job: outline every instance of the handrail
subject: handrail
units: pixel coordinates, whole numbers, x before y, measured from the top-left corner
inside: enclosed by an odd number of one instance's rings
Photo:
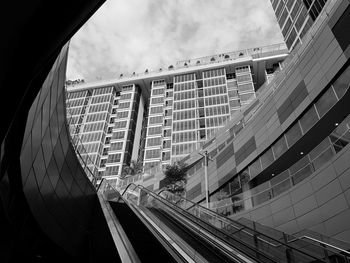
[[[188,214],[189,215],[193,216],[186,211],[179,207],[179,206],[175,205],[164,198],[158,195],[146,188],[140,185],[137,185],[133,183],[129,183],[128,187],[134,184],[135,188],[139,188],[140,190],[144,190],[153,197],[155,198],[161,202],[167,207],[174,210],[176,208],[171,208],[174,206],[178,209],[180,209],[188,215],[183,215],[181,212],[181,214],[191,221],[196,223],[193,219],[189,218]],[[270,258],[270,256],[260,251],[256,250],[248,245],[244,243],[243,243],[239,240],[236,241],[240,243],[243,245],[248,247],[267,259],[277,263],[274,259]],[[235,254],[232,254],[232,251],[228,250],[223,246],[219,243],[216,244],[221,245],[221,249],[227,253],[232,257],[236,258],[237,260],[241,260],[243,259],[239,257],[237,258]],[[203,223],[210,226],[212,229],[213,227],[214,226],[208,224],[208,223],[199,218],[196,219],[200,220]],[[219,232],[226,236],[227,236],[227,233],[225,233],[219,229],[215,230]],[[209,229],[205,229],[212,234],[214,238],[218,237],[214,234]],[[127,189],[126,188],[122,195],[126,193]],[[199,231],[198,234],[202,235],[201,231]]]
[[[103,182],[109,186],[117,195],[118,197],[118,202],[120,199],[125,203],[126,203],[129,208],[144,222],[148,222],[145,226],[148,228],[153,228],[152,229],[148,229],[152,232],[158,233],[159,237],[160,238],[161,238],[163,242],[167,244],[167,245],[178,258],[182,262],[188,262],[182,254],[174,247],[172,245],[167,238],[163,236],[164,235],[160,233],[157,228],[152,225],[147,219],[144,215],[134,208],[127,202],[124,199],[118,190],[117,190],[110,184],[107,182],[109,181],[104,178],[103,178],[100,185],[98,189],[99,189]],[[125,234],[127,241],[128,239],[124,232],[124,236]],[[130,243],[131,248],[133,249],[132,245]],[[171,252],[170,254],[174,257],[174,256]],[[135,251],[134,254],[136,254],[137,253]],[[136,256],[138,259],[137,254]]]
[[[179,197],[189,203],[193,204],[194,205],[190,207],[185,210],[188,210],[194,207],[198,207],[199,206],[201,210],[208,211],[216,216],[220,217],[222,219],[232,222],[241,226],[243,226],[243,228],[239,228],[233,225],[234,228],[238,229],[238,231],[240,231],[245,228],[250,230],[254,232],[258,232],[260,236],[261,235],[264,236],[279,243],[278,245],[272,243],[260,237],[257,238],[264,242],[275,247],[283,246],[287,245],[282,242],[266,235],[241,223],[238,221],[232,220],[231,218],[225,217],[218,213],[214,211],[200,205],[194,202],[183,197]],[[318,242],[318,243],[326,245],[344,253],[350,257],[350,252],[347,252],[347,251],[335,246],[319,240],[307,236],[303,236],[301,237],[295,237],[294,239],[287,241],[287,243],[291,243],[302,239],[302,237]],[[159,191],[157,195],[165,191],[170,192],[168,193],[173,194],[166,189],[161,189],[163,190]],[[324,249],[330,252],[334,252],[324,247],[321,248]],[[250,232],[246,232],[246,234],[253,236]],[[148,189],[142,186],[139,186],[146,189],[149,191]],[[256,222],[250,221],[254,223]],[[288,235],[291,236],[293,235]]]
[[[222,216],[222,215],[214,211],[200,205],[194,202],[183,197],[179,197],[184,200],[186,200],[185,201],[193,204],[194,205],[185,210],[188,210],[196,206],[196,207],[200,206],[200,209],[211,212],[213,214],[221,218],[235,223],[241,226],[243,225],[243,228],[235,227],[237,226],[233,225],[234,228],[238,229],[238,231],[245,231],[241,229],[246,228],[255,232],[258,232],[259,234],[275,241],[274,238],[272,238],[254,229],[252,229],[248,226],[246,226],[243,224],[230,218]],[[287,241],[287,243],[291,243],[302,239],[308,239],[319,243],[320,244],[327,246],[326,247],[322,247],[323,250],[334,253],[334,252],[327,248],[329,247],[335,249],[340,252],[346,254],[342,256],[350,257],[350,252],[347,251],[338,247],[317,239],[305,235],[301,237],[296,237],[293,239]],[[258,237],[258,239],[272,246],[276,247],[285,246],[284,242],[276,241],[280,244],[277,245],[270,242],[260,237]],[[171,192],[170,192],[166,189],[162,189],[162,190],[158,192],[158,195],[163,192],[166,191],[172,194]],[[246,230],[245,233],[251,236],[253,236],[254,235],[248,232]],[[316,246],[318,245],[312,244]],[[291,236],[293,235],[288,235]]]
[[[232,223],[232,225],[236,224],[241,226],[243,228],[238,228],[234,226],[239,232],[243,229],[247,229],[259,235],[267,238],[274,241],[280,245],[274,245],[274,247],[281,246],[281,245],[286,247],[292,250],[294,250],[302,254],[314,259],[323,261],[325,261],[321,259],[309,254],[306,252],[282,242],[279,240],[273,237],[271,237],[263,233],[259,232],[259,231],[248,226],[246,226],[239,222],[233,220],[229,218],[223,216],[205,207],[199,205],[195,203],[194,202],[182,197],[179,198],[181,198],[195,205],[195,206],[199,206],[201,210],[207,211],[212,214],[213,214],[221,219],[225,220],[231,223]],[[133,183],[130,183],[124,191],[122,195],[126,192],[128,188],[132,185],[145,191],[155,197],[163,200],[169,203],[171,203],[169,201],[155,193],[145,187],[141,185],[137,185]],[[188,211],[182,208],[177,205],[175,206],[184,211],[184,212],[189,213]],[[224,232],[219,229],[216,229],[220,232],[225,235],[227,235],[228,234]],[[259,239],[264,242],[267,240]],[[164,189],[162,192],[167,190]],[[203,222],[207,224],[204,220]],[[256,251],[260,253],[262,252],[258,251]]]
[[[347,251],[336,246],[330,244],[326,242],[304,235],[305,236],[298,237],[295,239],[289,241],[287,241],[291,243],[301,239],[308,239],[313,241],[327,246],[337,250],[341,252],[342,253],[347,254],[344,256],[350,257],[350,252]]]

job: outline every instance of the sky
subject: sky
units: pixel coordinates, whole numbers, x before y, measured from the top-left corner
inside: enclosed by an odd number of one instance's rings
[[[107,0],[101,7],[71,39],[68,58],[67,73],[67,80],[83,79],[88,83],[96,80],[117,78],[121,74],[130,75],[134,72],[141,73],[146,69],[150,71],[168,67],[180,60],[190,59],[233,51],[283,42],[283,38],[279,28],[269,0]]]

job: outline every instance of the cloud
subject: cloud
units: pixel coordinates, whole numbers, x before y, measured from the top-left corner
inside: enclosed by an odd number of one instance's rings
[[[246,48],[278,43],[284,41],[278,26],[269,0],[147,0],[111,0],[106,2],[76,34],[71,40],[69,54],[67,74],[68,79],[83,78],[87,81],[93,81],[100,78],[105,79],[117,77],[122,73],[143,72],[146,68],[151,70],[177,63],[176,61],[232,51]]]

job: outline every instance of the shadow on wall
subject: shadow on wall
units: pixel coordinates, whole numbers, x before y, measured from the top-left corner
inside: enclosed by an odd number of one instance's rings
[[[64,1],[21,3],[20,10],[17,3],[5,2],[1,9],[0,24],[6,27],[2,30],[4,38],[0,45],[4,53],[0,73],[0,87],[9,94],[2,94],[1,99],[11,99],[11,104],[1,103],[1,157],[0,190],[0,244],[1,262],[62,262],[62,260],[94,261],[101,260],[113,260],[120,261],[97,199],[95,190],[84,173],[72,147],[66,123],[64,85],[67,59],[68,45],[62,47],[79,28],[97,9],[104,2],[96,0],[87,2],[80,0],[74,2]],[[41,26],[45,23],[46,27]]]

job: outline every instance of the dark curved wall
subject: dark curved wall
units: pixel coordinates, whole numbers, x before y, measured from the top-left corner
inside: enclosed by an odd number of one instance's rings
[[[0,45],[2,52],[2,60],[0,72],[1,104],[0,102],[1,126],[0,213],[0,262],[58,262],[75,260],[80,261],[119,260],[99,204],[95,190],[82,169],[71,144],[66,122],[64,86],[68,47],[64,45],[77,30],[96,10],[104,1],[95,0],[87,1],[9,1],[2,3],[0,19],[2,38]],[[11,104],[4,104],[7,100]]]

